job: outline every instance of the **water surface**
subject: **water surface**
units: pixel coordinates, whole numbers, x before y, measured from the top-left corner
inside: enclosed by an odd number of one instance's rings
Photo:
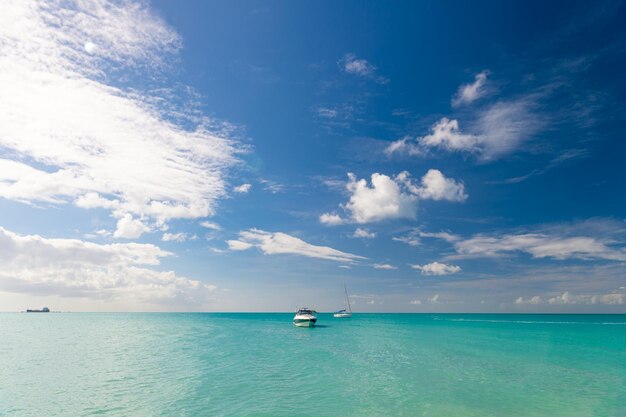
[[[318,329],[296,328],[291,324],[292,314],[147,314],[57,313],[41,314],[0,314],[0,416],[259,416],[450,417],[558,416],[569,417],[626,417],[626,315],[480,315],[442,314],[357,314],[351,319],[335,319],[329,314],[320,314]]]

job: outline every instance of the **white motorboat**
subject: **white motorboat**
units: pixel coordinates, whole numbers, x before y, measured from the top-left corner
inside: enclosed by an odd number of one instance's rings
[[[347,308],[348,309],[343,309],[336,312],[332,315],[336,318],[351,318],[352,314],[350,302],[349,298],[345,284],[344,285],[345,297],[345,301]]]
[[[294,325],[298,327],[314,327],[316,323],[317,319],[317,313],[315,310],[307,308],[301,308],[297,310],[293,320]]]

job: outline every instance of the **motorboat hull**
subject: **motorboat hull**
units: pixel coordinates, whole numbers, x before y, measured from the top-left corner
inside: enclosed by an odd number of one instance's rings
[[[314,327],[316,323],[317,319],[315,318],[294,318],[293,322],[295,326],[300,327]]]

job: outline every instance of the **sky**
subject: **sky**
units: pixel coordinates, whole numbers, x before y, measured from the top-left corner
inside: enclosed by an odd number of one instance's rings
[[[363,312],[626,313],[626,183],[624,123],[626,119],[626,6],[625,2],[453,1],[394,2],[192,1],[64,1],[32,2],[2,0],[0,18],[0,312],[47,306],[56,311],[291,311],[303,305],[327,312],[343,308],[343,285],[347,286],[354,311]]]

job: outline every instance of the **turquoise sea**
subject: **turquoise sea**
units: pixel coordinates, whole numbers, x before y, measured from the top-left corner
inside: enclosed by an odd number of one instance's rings
[[[319,328],[295,328],[291,323],[292,313],[263,314],[55,313],[44,314],[0,313],[0,416],[284,416],[401,417],[405,416],[470,417],[507,416],[626,417],[626,315],[496,315],[426,314],[357,314],[351,319],[335,319],[329,314],[319,315]]]

